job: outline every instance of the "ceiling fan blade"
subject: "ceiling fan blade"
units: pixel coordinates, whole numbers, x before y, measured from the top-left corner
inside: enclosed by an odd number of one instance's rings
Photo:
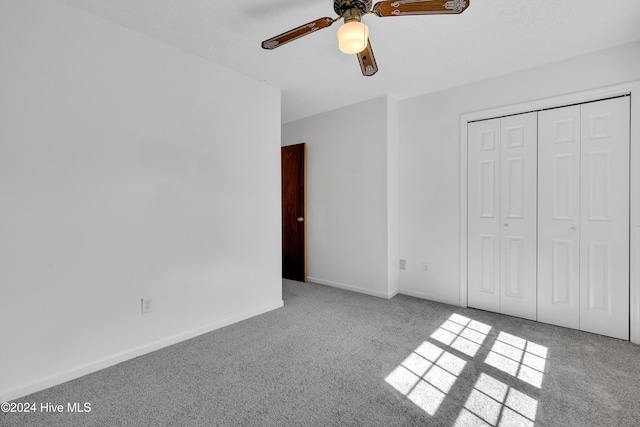
[[[399,1],[382,1],[375,4],[372,10],[374,14],[380,17],[395,16],[420,15],[447,14],[461,14],[469,5],[469,0],[427,0],[423,1],[409,0]]]
[[[378,69],[372,49],[370,41],[368,39],[367,47],[361,52],[357,54],[358,60],[360,64],[361,69],[364,76],[371,76],[377,73]]]
[[[270,50],[309,34],[316,31],[327,27],[333,24],[334,19],[328,17],[324,17],[317,20],[313,21],[291,30],[269,39],[262,42],[262,48]]]

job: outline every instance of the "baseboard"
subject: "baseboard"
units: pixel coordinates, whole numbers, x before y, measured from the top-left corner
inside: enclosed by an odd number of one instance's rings
[[[446,304],[455,306],[460,307],[460,300],[451,299],[429,294],[407,290],[403,290],[401,289],[398,294],[401,294],[414,297],[428,300]]]
[[[630,323],[630,341],[635,344],[640,345],[640,322],[635,322],[632,320]],[[632,318],[633,319],[633,315]]]
[[[126,361],[134,358],[189,339],[276,309],[285,306],[282,300],[276,303],[270,304],[214,323],[177,334],[152,343],[115,354],[45,378],[14,389],[0,391],[0,402],[6,402],[43,390]]]
[[[388,298],[390,299],[394,297],[400,293],[398,289],[393,289],[389,291],[389,296]]]
[[[389,299],[396,295],[399,291],[391,291],[386,293],[379,291],[374,291],[369,289],[363,288],[356,286],[335,282],[313,277],[307,276],[307,281],[310,282],[324,285],[360,293],[382,298]]]

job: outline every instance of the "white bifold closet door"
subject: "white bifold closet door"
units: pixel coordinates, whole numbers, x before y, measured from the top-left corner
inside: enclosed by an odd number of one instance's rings
[[[468,306],[536,320],[536,258],[537,140],[537,113],[533,112],[495,119],[469,123],[468,128]]]
[[[625,339],[629,336],[629,97],[624,97],[543,111],[539,113],[539,137],[538,148],[539,176],[538,221],[538,320],[549,323]]]

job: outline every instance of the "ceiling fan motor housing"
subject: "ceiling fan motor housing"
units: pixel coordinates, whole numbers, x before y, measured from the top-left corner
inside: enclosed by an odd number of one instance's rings
[[[355,8],[360,11],[362,15],[366,14],[371,9],[372,5],[372,0],[334,0],[334,10],[337,14],[341,16],[347,11]]]

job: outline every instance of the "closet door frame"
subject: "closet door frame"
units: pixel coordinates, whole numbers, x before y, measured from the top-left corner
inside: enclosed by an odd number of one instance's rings
[[[630,121],[631,125],[630,140],[630,195],[640,194],[640,81],[629,83],[582,92],[496,108],[465,114],[460,116],[460,231],[460,307],[467,307],[467,261],[467,219],[467,198],[468,194],[467,183],[467,126],[470,122],[564,106],[600,100],[620,96],[630,95]],[[640,344],[640,197],[631,197],[630,202],[630,341],[636,344]]]

